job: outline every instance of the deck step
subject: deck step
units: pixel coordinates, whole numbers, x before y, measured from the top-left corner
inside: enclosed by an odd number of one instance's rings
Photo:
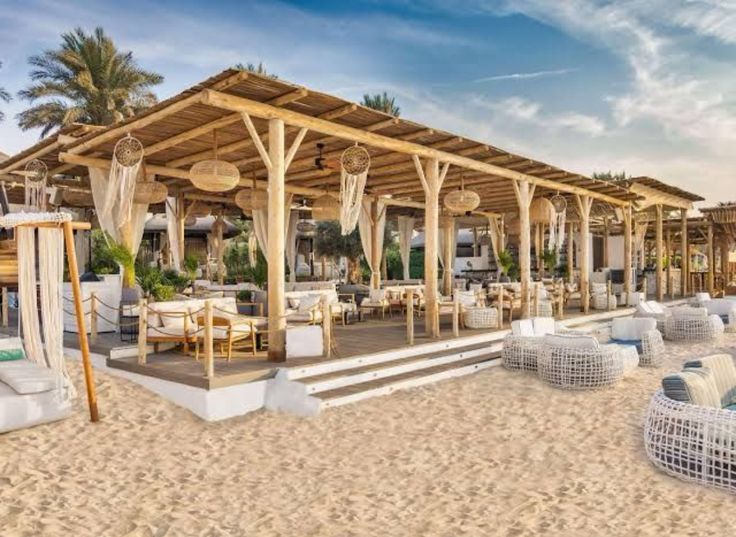
[[[323,409],[335,407],[379,396],[391,394],[395,391],[424,385],[455,377],[471,374],[500,364],[500,359],[492,352],[457,361],[446,363],[393,375],[366,382],[358,383],[314,394],[321,402],[319,408]]]
[[[416,371],[428,370],[440,366],[463,363],[471,359],[490,356],[492,353],[500,351],[501,344],[492,344],[484,343],[466,347],[454,352],[443,351],[397,359],[391,361],[355,367],[346,371],[337,371],[299,379],[300,382],[306,385],[307,393],[312,395],[334,390],[345,387],[359,385]]]

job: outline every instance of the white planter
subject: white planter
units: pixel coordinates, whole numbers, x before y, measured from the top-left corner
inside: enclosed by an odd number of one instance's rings
[[[97,299],[97,310],[99,314],[97,318],[98,333],[117,331],[117,327],[122,285],[122,275],[117,274],[113,275],[105,275],[101,277],[103,281],[97,282],[80,282],[85,318],[86,333],[90,333],[91,325],[90,309],[91,305],[90,296],[94,292]],[[64,307],[64,330],[68,332],[77,333],[76,315],[74,313],[73,295],[71,283],[65,281],[63,285]]]

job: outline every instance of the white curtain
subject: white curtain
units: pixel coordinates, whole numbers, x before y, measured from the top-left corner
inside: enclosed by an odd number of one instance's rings
[[[254,232],[252,230],[248,235],[247,248],[249,263],[251,266],[255,266],[257,263],[257,251],[258,243]]]
[[[358,224],[362,247],[365,256],[371,269],[371,288],[378,288],[380,284],[380,270],[383,247],[386,218],[385,202],[381,200],[376,200],[378,221],[374,223],[372,211],[372,200],[362,199],[361,208],[358,219]],[[372,263],[373,259],[373,235],[374,229],[378,235],[377,240],[378,252],[375,259],[375,264]]]
[[[645,239],[648,227],[648,222],[644,221],[645,222],[636,222],[634,228],[634,250],[639,254],[634,256],[637,257],[641,260],[645,259],[644,258],[644,247]],[[644,266],[644,262],[640,261],[641,268],[645,267]]]
[[[79,230],[74,233],[75,254],[78,266],[81,272],[85,271],[88,263],[90,250],[89,244],[90,238],[90,231]]]
[[[297,233],[297,226],[299,219],[299,210],[291,210],[286,229],[286,248],[285,246],[287,264],[290,272],[289,277],[289,282],[296,282],[297,256],[297,243],[296,239]]]
[[[489,234],[491,241],[491,246],[493,251],[493,255],[496,266],[500,275],[500,256],[502,240],[501,233],[501,227],[497,218],[493,217],[488,217],[489,225]]]
[[[18,281],[20,321],[24,346],[27,357],[34,362],[46,366],[38,314],[39,308],[36,289],[36,282],[37,278],[36,265],[35,229],[31,227],[18,226],[15,231],[17,243],[18,271]]]
[[[105,231],[117,242],[121,243],[132,252],[134,256],[137,254],[142,238],[148,212],[148,204],[116,204],[111,208],[103,209],[107,200],[111,186],[108,176],[108,170],[99,168],[89,167],[90,184],[95,208],[101,228]],[[155,176],[149,175],[148,180],[154,180]],[[175,198],[167,198],[171,200]]]
[[[398,216],[399,247],[403,270],[403,279],[406,280],[410,279],[410,259],[411,241],[414,229],[415,219],[409,216]]]
[[[171,263],[170,265],[173,270],[180,271],[182,266],[181,246],[179,239],[177,205],[177,201],[175,197],[168,197],[165,204],[166,210],[167,231],[170,255],[171,255]]]
[[[261,250],[264,256],[268,259],[268,207],[261,209],[255,209],[252,211],[253,217],[253,228],[258,246]],[[294,195],[288,192],[285,196],[285,206],[284,227],[285,237],[287,235],[291,213],[290,208]]]

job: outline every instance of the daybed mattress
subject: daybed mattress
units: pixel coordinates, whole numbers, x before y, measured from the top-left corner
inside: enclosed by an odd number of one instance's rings
[[[70,415],[72,411],[71,402],[60,403],[57,397],[57,392],[53,390],[34,394],[20,395],[7,385],[0,381],[0,433],[21,429],[62,419]]]

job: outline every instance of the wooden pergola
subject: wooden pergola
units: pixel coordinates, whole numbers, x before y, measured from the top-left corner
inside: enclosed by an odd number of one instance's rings
[[[217,195],[197,190],[189,180],[189,169],[194,162],[213,157],[213,139],[216,131],[219,157],[236,165],[241,173],[240,188],[267,189],[269,218],[268,249],[269,356],[276,361],[284,358],[285,327],[284,312],[284,238],[285,192],[307,201],[327,194],[338,197],[341,170],[328,164],[352,144],[362,144],[371,154],[371,166],[365,196],[375,204],[382,200],[391,212],[411,210],[423,215],[425,231],[425,272],[428,334],[436,336],[432,320],[437,306],[437,249],[442,197],[462,184],[480,194],[481,203],[473,215],[494,219],[511,212],[518,216],[521,228],[519,258],[522,287],[522,315],[529,315],[530,293],[530,234],[529,205],[534,197],[565,195],[569,205],[577,208],[582,236],[589,235],[591,208],[595,202],[622,212],[626,223],[627,259],[631,259],[631,204],[643,199],[631,185],[595,180],[470,139],[376,111],[345,100],[283,81],[243,71],[227,70],[129,119],[105,128],[89,127],[89,132],[62,132],[3,162],[0,174],[19,173],[27,162],[37,157],[47,164],[54,184],[68,188],[85,188],[89,167],[109,168],[114,143],[130,132],[144,145],[146,173],[156,175],[183,206],[198,201],[217,204],[228,210],[235,210],[234,191]],[[587,311],[589,241],[583,241],[581,283],[584,307]],[[324,144],[324,166],[316,166],[317,144]],[[626,290],[631,286],[631,271],[625,271]],[[163,207],[151,207],[152,212],[161,212]]]

